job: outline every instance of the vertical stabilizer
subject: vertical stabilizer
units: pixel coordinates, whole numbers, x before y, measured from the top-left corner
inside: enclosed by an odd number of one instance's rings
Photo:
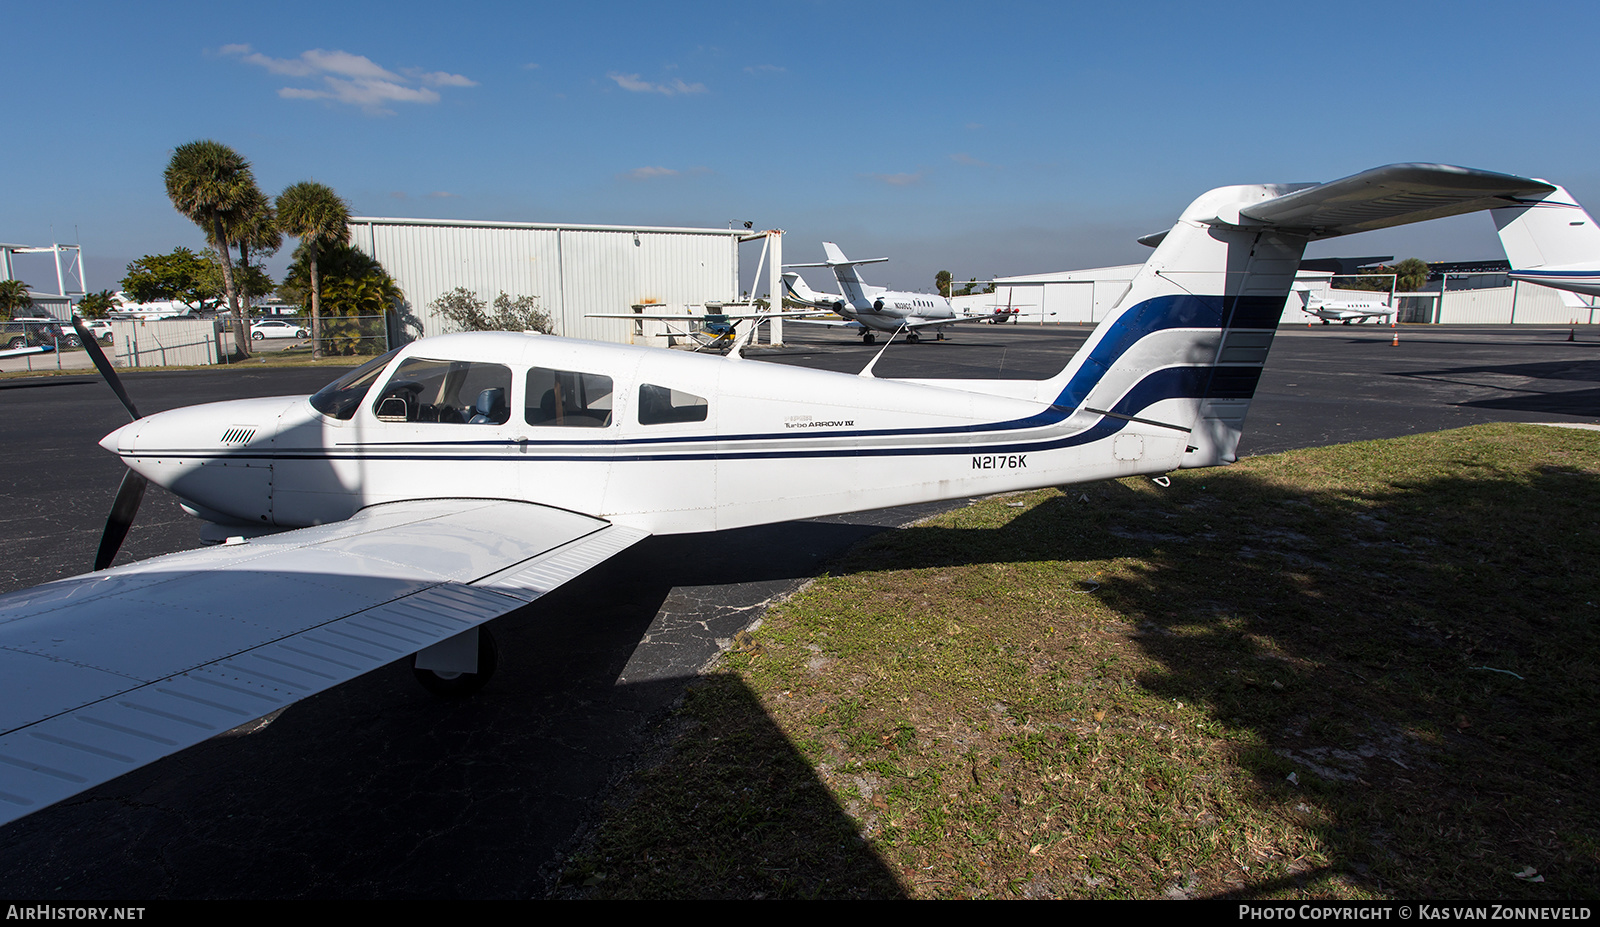
[[[869,299],[864,282],[856,268],[856,262],[850,262],[839,247],[834,242],[823,242],[827,262],[833,271],[846,302],[855,305],[865,304]]]
[[[1321,184],[1231,186],[1211,190],[1192,203],[1169,232],[1140,239],[1156,248],[1113,313],[1098,327],[1061,375],[1043,382],[1038,397],[1077,417],[1098,416],[1141,428],[1175,429],[1187,435],[1186,449],[1172,466],[1201,467],[1234,461],[1245,419],[1307,242],[1476,211],[1540,203],[1559,188],[1530,178],[1440,164],[1404,163],[1384,166]]]
[[[1096,330],[1067,370],[1048,384],[1057,406],[1188,432],[1187,449],[1171,466],[1194,467],[1232,462],[1245,418],[1297,270],[1308,235],[1266,226],[1240,224],[1239,209],[1278,197],[1296,188],[1276,185],[1249,185],[1215,189],[1194,202],[1156,248],[1113,314]]]
[[[1516,205],[1492,210],[1492,216],[1512,270],[1510,277],[1579,293],[1600,294],[1600,232],[1591,216],[1563,188],[1558,187],[1545,196],[1519,199]]]

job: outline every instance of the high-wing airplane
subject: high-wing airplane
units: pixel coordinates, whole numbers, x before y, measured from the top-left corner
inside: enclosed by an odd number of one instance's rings
[[[874,343],[876,332],[893,333],[904,331],[906,340],[914,343],[920,340],[920,331],[934,329],[939,339],[944,339],[943,328],[950,325],[982,320],[981,318],[957,315],[947,298],[938,295],[895,291],[866,285],[855,268],[859,265],[886,261],[887,257],[851,261],[834,242],[823,242],[827,261],[819,263],[787,264],[785,268],[826,267],[832,270],[843,294],[831,298],[811,290],[797,274],[784,273],[784,282],[792,300],[833,311],[848,321],[840,323],[811,321],[807,324],[826,324],[848,326],[860,331],[864,344]]]
[[[369,362],[312,395],[212,403],[141,416],[90,337],[83,340],[133,419],[100,442],[128,466],[93,572],[0,596],[0,824],[409,655],[420,681],[438,692],[465,693],[484,683],[498,660],[483,623],[519,608],[650,534],[699,532],[913,503],[1230,463],[1307,241],[1494,207],[1555,189],[1537,180],[1439,165],[1399,164],[1323,184],[1227,186],[1203,194],[1182,213],[1115,308],[1055,376],[1041,380],[892,380],[727,357],[509,333],[454,334],[420,340]],[[170,488],[223,544],[108,569],[148,482]]]
[[[1522,198],[1514,205],[1492,210],[1492,216],[1511,266],[1510,279],[1530,282],[1589,297],[1600,296],[1600,230],[1586,211],[1565,189],[1557,186],[1549,194]],[[1568,304],[1590,306],[1589,302],[1573,301]]]
[[[1376,294],[1370,297],[1331,299],[1324,299],[1311,292],[1309,287],[1296,286],[1295,290],[1301,293],[1304,300],[1303,312],[1321,320],[1324,325],[1337,321],[1346,325],[1394,317],[1395,312],[1386,299]]]

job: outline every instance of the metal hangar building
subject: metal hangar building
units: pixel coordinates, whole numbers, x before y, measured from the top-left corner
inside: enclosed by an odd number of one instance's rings
[[[556,333],[568,337],[624,343],[634,339],[635,323],[626,320],[586,318],[589,313],[624,313],[638,304],[682,305],[739,299],[738,248],[746,229],[676,228],[365,217],[350,220],[350,244],[380,261],[405,294],[400,321],[411,339],[452,330],[430,307],[440,295],[464,286],[489,304],[502,291],[512,296],[532,296],[552,318]]]

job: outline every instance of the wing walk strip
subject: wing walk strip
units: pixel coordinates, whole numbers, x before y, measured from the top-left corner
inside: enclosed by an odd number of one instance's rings
[[[174,676],[162,679],[0,735],[0,825],[420,650],[525,605],[648,535],[641,530],[609,525],[541,555],[468,584],[443,583]]]

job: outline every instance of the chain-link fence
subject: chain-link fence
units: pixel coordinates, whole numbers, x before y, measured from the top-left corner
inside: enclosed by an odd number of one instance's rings
[[[322,318],[322,347],[324,355],[381,355],[390,349],[389,326],[385,315],[369,315],[365,316],[335,316]],[[309,332],[311,328],[310,319],[306,317],[300,320],[300,324]]]

